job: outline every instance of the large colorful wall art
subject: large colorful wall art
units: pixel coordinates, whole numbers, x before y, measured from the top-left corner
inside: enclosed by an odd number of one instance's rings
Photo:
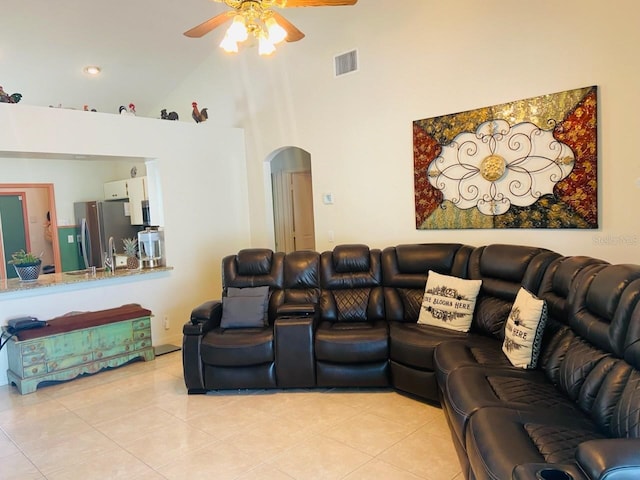
[[[597,86],[587,87],[460,113],[413,121],[415,201],[416,227],[420,229],[509,228],[579,228],[592,229],[598,227],[597,182]]]

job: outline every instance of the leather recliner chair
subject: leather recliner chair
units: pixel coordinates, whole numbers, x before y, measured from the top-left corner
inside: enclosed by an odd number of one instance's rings
[[[328,387],[348,386],[352,387],[389,385],[388,364],[388,326],[385,319],[383,293],[380,263],[380,251],[375,249],[370,250],[366,245],[341,245],[321,254],[321,281],[322,293],[320,301],[320,318],[315,334],[315,348],[317,385]]]
[[[218,301],[207,302],[193,310],[190,324],[185,325],[183,341],[183,358],[185,381],[190,394],[215,389],[257,388],[276,388],[274,325],[278,306],[283,303],[283,265],[284,253],[275,253],[268,249],[246,249],[226,257],[222,261],[223,300],[231,286],[238,289],[269,286],[269,292],[266,324],[249,328],[221,328],[222,310],[222,302]]]
[[[433,363],[433,351],[438,344],[451,338],[464,338],[467,334],[434,326],[417,324],[429,270],[445,275],[451,275],[461,278],[466,278],[468,260],[473,247],[457,244],[409,244],[385,248],[381,255],[385,302],[386,317],[389,323],[390,349],[390,366],[392,382],[395,388],[434,402],[438,402],[438,390]]]
[[[557,368],[558,344],[563,342],[569,329],[567,303],[573,283],[578,273],[588,268],[606,265],[606,262],[586,257],[559,257],[547,268],[539,289],[538,296],[547,302],[547,323],[537,370],[526,370],[512,366],[502,353],[502,341],[497,338],[487,338],[480,344],[475,337],[466,342],[449,342],[441,344],[435,351],[434,360],[437,369],[442,365],[447,365],[447,371],[438,371],[438,382],[444,397],[441,403],[450,426],[455,447],[464,470],[469,470],[465,444],[466,424],[471,416],[485,401],[487,405],[501,404],[496,398],[481,396],[474,392],[474,387],[483,380],[474,375],[477,371],[503,372],[503,378],[517,387],[519,379],[538,376],[540,383],[531,383],[531,393],[525,393],[527,389],[523,389],[524,397],[533,402],[551,392],[555,395],[555,388],[547,383],[543,374],[544,370]],[[449,388],[459,393],[449,401],[447,397]],[[549,406],[554,403],[550,399]]]
[[[639,343],[631,327],[639,312],[640,267],[636,265],[613,265],[601,264],[584,268],[573,283],[567,301],[567,319],[569,326],[551,346],[542,370],[510,370],[488,366],[463,366],[450,373],[443,394],[446,413],[468,456],[470,478],[481,479],[510,478],[516,467],[526,471],[529,464],[540,470],[544,463],[557,464],[550,468],[562,470],[560,465],[571,464],[584,454],[580,464],[586,467],[589,463],[595,472],[589,472],[589,478],[637,478],[637,455],[640,432],[637,413],[640,408],[638,358],[628,354],[631,345]],[[617,456],[605,445],[603,450],[588,447],[589,441],[597,441],[608,437],[618,437],[613,444],[620,450]],[[601,474],[612,460],[620,465],[608,474]],[[624,469],[632,465],[634,469],[627,474]],[[442,344],[439,349],[445,350],[450,344]]]
[[[566,305],[572,283],[579,272],[592,265],[608,264],[604,261],[593,257],[579,256],[563,257],[554,259],[546,269],[536,296],[546,301],[548,315],[540,358],[543,364],[548,346],[553,344],[554,340],[568,324]],[[438,384],[441,388],[446,384],[448,375],[451,369],[466,366],[475,366],[479,365],[519,369],[513,366],[502,353],[502,341],[498,338],[486,337],[486,341],[479,342],[477,338],[472,338],[467,341],[447,344],[446,348],[436,349],[434,356],[434,362],[438,376]]]

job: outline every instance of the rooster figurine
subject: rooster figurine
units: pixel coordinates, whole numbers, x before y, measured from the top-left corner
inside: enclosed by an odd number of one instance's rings
[[[200,123],[206,121],[208,118],[207,108],[204,108],[201,110],[198,109],[197,102],[192,102],[193,111],[192,112],[192,117],[195,121],[196,123]]]
[[[162,109],[161,112],[161,119],[170,120],[174,120],[174,121],[179,119],[177,112],[173,111],[169,113],[168,114],[166,109]]]
[[[0,103],[17,103],[21,101],[22,95],[19,93],[14,93],[10,95],[9,95],[4,91],[2,86],[0,86]]]
[[[135,105],[132,103],[130,103],[128,108],[122,104],[119,108],[119,113],[122,115],[136,115],[135,109]]]

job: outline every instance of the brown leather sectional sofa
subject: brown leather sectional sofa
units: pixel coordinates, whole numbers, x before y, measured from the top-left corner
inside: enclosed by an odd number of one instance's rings
[[[457,244],[412,244],[376,250],[363,245],[341,245],[325,253],[302,251],[285,254],[263,249],[247,249],[222,259],[224,296],[193,309],[190,321],[184,326],[183,355],[185,383],[190,394],[219,389],[390,386],[424,400],[442,404],[466,479],[602,479],[617,480],[640,479],[640,265],[614,265],[591,257],[566,257],[542,248],[496,244],[479,247]],[[469,333],[465,333],[417,323],[429,271],[466,279],[482,280]],[[548,316],[536,369],[515,368],[502,351],[507,317],[521,286],[545,300]],[[258,324],[244,325],[242,309],[253,302],[260,309],[260,300],[231,298],[257,289],[268,286],[266,317]],[[226,313],[238,308],[232,321]]]

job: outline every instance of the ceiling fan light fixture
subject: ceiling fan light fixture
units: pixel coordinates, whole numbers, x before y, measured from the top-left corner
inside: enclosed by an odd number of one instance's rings
[[[271,43],[275,45],[284,41],[287,36],[287,32],[283,27],[279,25],[273,17],[271,17],[266,19],[265,24],[267,28],[268,34],[268,38]]]
[[[233,20],[232,24],[229,28],[226,33],[233,41],[238,43],[243,42],[248,39],[248,32],[245,19],[243,15],[236,15]]]
[[[274,45],[263,33],[259,37],[259,44],[258,51],[259,55],[263,56],[267,56],[272,54],[276,50]]]
[[[211,0],[216,2],[223,3],[234,10],[220,13],[184,32],[185,36],[191,38],[199,38],[226,23],[233,17],[233,23],[227,30],[225,39],[221,42],[220,46],[230,52],[238,52],[238,43],[244,42],[250,36],[256,38],[260,43],[259,51],[260,55],[270,55],[275,49],[274,45],[286,40],[288,42],[296,42],[301,40],[306,36],[298,28],[277,12],[272,10],[272,7],[282,8],[289,7],[314,7],[355,5],[358,0]]]
[[[237,53],[238,51],[238,46],[237,42],[232,39],[227,32],[224,37],[219,46],[226,52],[229,53]]]

